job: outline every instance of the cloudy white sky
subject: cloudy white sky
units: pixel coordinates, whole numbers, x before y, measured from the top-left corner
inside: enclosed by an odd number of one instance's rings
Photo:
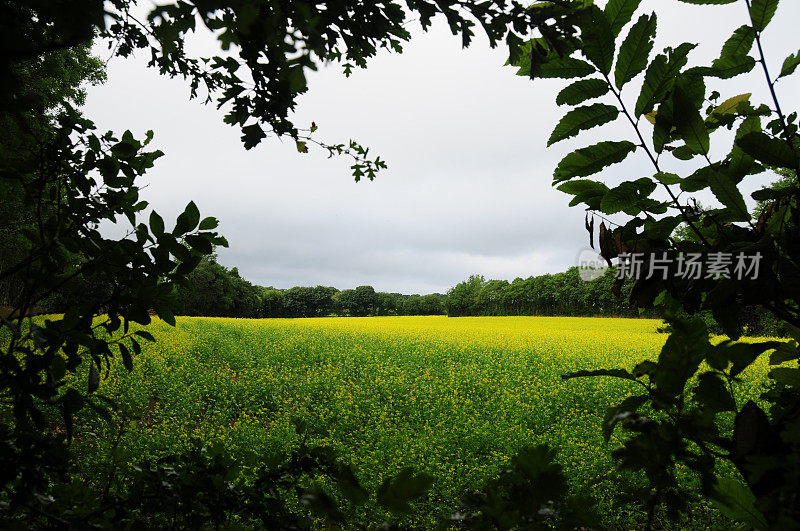
[[[483,37],[465,51],[440,20],[428,34],[417,31],[403,54],[381,53],[369,66],[346,79],[336,64],[310,75],[310,91],[301,98],[297,113],[298,124],[317,122],[320,137],[333,143],[355,138],[389,162],[374,182],[353,183],[347,159],[329,159],[321,152],[299,154],[292,143],[269,138],[250,152],[241,147],[238,130],[221,123],[222,112],[188,99],[188,87],[179,79],[166,79],[146,67],[146,55],[109,62],[107,84],[90,89],[85,111],[103,129],[156,132],[154,144],[166,153],[147,176],[144,197],[164,218],[173,220],[191,198],[204,214],[218,217],[231,248],[219,250],[219,260],[255,283],[283,288],[299,285],[330,285],[344,289],[368,283],[378,290],[411,293],[443,292],[473,273],[504,279],[561,271],[572,265],[587,241],[581,208],[568,208],[569,197],[551,187],[552,170],[568,151],[605,138],[630,139],[632,131],[623,119],[545,150],[547,138],[565,109],[555,106],[555,96],[566,81],[529,81],[505,67],[506,49],[491,50]],[[691,57],[693,63],[710,62],[733,29],[747,22],[744,2],[714,7],[691,6],[674,0],[644,0],[641,11],[659,11],[657,49],[687,41],[701,44]],[[800,49],[796,25],[800,17],[800,1],[784,0],[763,42],[774,73],[785,56]],[[763,76],[760,72],[715,85],[725,97],[751,91],[756,102],[768,101]],[[601,177],[609,184],[653,174],[643,154],[607,170]],[[782,80],[777,87],[786,109],[800,108],[800,78]],[[627,86],[628,101],[635,101],[642,79]],[[756,189],[766,178],[753,178],[747,188]],[[103,58],[109,53],[99,44],[96,52]],[[718,155],[723,155],[726,142],[720,141]]]

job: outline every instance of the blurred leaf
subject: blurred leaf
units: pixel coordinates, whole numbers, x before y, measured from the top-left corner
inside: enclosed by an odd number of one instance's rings
[[[725,516],[733,520],[742,522],[755,529],[765,529],[769,527],[763,515],[755,507],[756,498],[747,486],[734,479],[726,478],[719,478],[711,501]]]

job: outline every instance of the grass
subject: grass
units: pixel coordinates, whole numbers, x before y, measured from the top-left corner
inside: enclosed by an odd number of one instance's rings
[[[410,465],[437,477],[428,498],[418,503],[405,524],[425,528],[456,509],[456,498],[496,474],[516,451],[524,445],[547,443],[556,448],[574,489],[588,491],[605,505],[605,525],[628,529],[642,520],[636,507],[610,507],[622,484],[632,488],[642,481],[617,472],[609,456],[612,447],[604,446],[599,428],[604,410],[635,391],[629,382],[605,378],[562,381],[559,375],[573,370],[606,367],[630,368],[643,358],[655,357],[667,336],[655,333],[659,320],[534,317],[381,317],[375,318],[267,319],[178,318],[177,329],[158,322],[148,328],[158,340],[145,346],[130,374],[117,361],[100,390],[124,406],[122,410],[139,417],[118,434],[107,424],[85,420],[77,426],[76,448],[89,477],[104,477],[112,460],[133,461],[179,451],[190,446],[193,440],[216,441],[240,457],[244,470],[298,443],[292,420],[300,417],[318,428],[318,442],[334,445],[343,460],[352,464],[363,483],[373,491],[384,477]],[[758,365],[747,371],[739,396],[757,396],[766,366]],[[693,527],[718,527],[719,515],[708,506],[698,504],[690,521]],[[355,515],[359,526],[376,525],[389,515],[370,503]],[[113,441],[120,435],[119,448],[112,453]]]

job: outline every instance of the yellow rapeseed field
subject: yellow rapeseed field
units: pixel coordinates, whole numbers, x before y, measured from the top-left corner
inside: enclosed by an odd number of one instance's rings
[[[223,444],[241,460],[243,472],[298,443],[292,420],[300,417],[314,427],[317,441],[334,446],[343,460],[352,464],[365,485],[373,490],[384,477],[410,465],[437,477],[429,497],[418,504],[406,523],[421,528],[456,509],[455,499],[497,473],[512,454],[524,445],[549,443],[557,452],[575,489],[585,490],[608,502],[621,485],[636,484],[639,479],[617,473],[601,438],[600,424],[604,410],[635,391],[631,383],[607,378],[562,381],[560,375],[569,371],[607,367],[632,368],[639,360],[656,357],[667,336],[656,333],[659,320],[539,317],[374,317],[370,318],[269,319],[179,318],[176,329],[158,321],[147,328],[158,339],[134,359],[135,370],[129,374],[117,360],[100,390],[123,406],[116,415],[123,431],[87,417],[78,428],[77,446],[88,468],[100,474],[111,458],[112,441],[121,437],[114,459],[134,461],[182,450],[197,440]],[[765,367],[758,364],[745,375],[739,396],[757,396]],[[379,523],[387,516],[374,504],[362,508],[357,520],[364,525]],[[608,525],[625,527],[634,509],[620,509],[608,515]],[[711,508],[699,507],[700,518],[713,524],[715,517]]]

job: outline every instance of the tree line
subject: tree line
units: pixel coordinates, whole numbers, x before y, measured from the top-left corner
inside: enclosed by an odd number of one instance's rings
[[[504,280],[486,280],[482,275],[473,275],[449,290],[446,305],[447,315],[452,316],[499,316],[522,315],[566,316],[604,316],[637,317],[641,314],[626,298],[615,296],[613,288],[616,268],[609,268],[600,277],[588,282],[581,279],[578,268],[572,267],[564,272],[515,279],[511,282]]]
[[[177,288],[177,301],[182,315],[257,318],[279,318],[346,316],[439,315],[445,313],[445,296],[440,294],[413,295],[379,292],[367,285],[345,290],[320,285],[313,287],[298,286],[286,289],[255,285],[241,277],[237,268],[227,268],[218,262],[213,255],[201,262],[193,272],[188,275],[187,282]]]

